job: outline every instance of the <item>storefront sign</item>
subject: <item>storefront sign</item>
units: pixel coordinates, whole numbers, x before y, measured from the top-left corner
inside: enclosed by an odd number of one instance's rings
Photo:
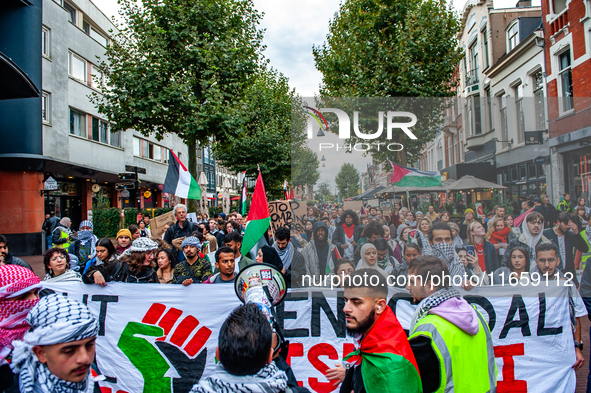
[[[143,195],[144,195],[144,198],[149,199],[151,196],[152,195],[150,191],[148,190],[146,191],[145,191]]]
[[[534,131],[530,132],[525,132],[525,145],[532,145],[543,144],[543,131]]]
[[[58,183],[53,177],[49,177],[44,183],[44,190],[58,190]]]

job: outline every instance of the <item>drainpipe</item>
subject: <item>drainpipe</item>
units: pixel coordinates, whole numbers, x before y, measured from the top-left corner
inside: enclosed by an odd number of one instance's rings
[[[544,64],[543,79],[544,77],[544,89],[546,96],[545,102],[546,116],[545,114],[548,132],[548,142],[549,140],[549,111],[547,77],[547,63],[545,49],[544,35],[544,31],[543,20],[540,28],[536,32],[535,44],[542,49]],[[552,154],[550,146],[549,149],[549,165],[550,171],[546,173],[547,181],[547,186],[546,188],[547,192],[550,184],[550,203],[554,202],[554,197],[556,194],[554,188],[553,182],[552,165]],[[538,35],[538,32],[542,34]]]

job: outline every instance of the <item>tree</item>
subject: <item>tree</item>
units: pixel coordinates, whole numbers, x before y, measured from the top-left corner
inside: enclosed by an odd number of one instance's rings
[[[100,63],[99,69],[104,79],[100,94],[94,94],[92,98],[98,109],[112,124],[111,131],[134,129],[144,135],[154,135],[160,141],[167,132],[178,135],[188,146],[189,172],[198,180],[196,144],[207,145],[213,137],[217,143],[223,143],[240,132],[243,120],[239,115],[244,104],[243,93],[258,66],[261,53],[262,32],[257,27],[262,16],[253,8],[252,0],[143,0],[139,3],[133,0],[119,0],[123,22],[106,51],[106,59]],[[196,201],[191,201],[190,210],[196,210]]]
[[[352,196],[357,195],[357,191],[359,188],[359,182],[360,178],[359,174],[357,170],[353,165],[349,163],[344,163],[341,168],[335,179],[339,193],[343,198],[349,198]]]
[[[243,108],[240,115],[244,120],[244,124],[240,134],[230,137],[225,143],[218,143],[214,145],[214,150],[217,160],[233,171],[239,172],[246,171],[247,177],[256,178],[257,174],[257,166],[259,166],[264,179],[266,192],[273,198],[280,198],[283,194],[283,182],[291,176],[291,144],[290,109],[292,101],[296,96],[295,90],[289,87],[288,79],[280,73],[261,66],[252,85],[246,90],[245,95],[246,104]]]
[[[328,36],[324,44],[313,48],[316,66],[323,75],[321,94],[325,97],[445,97],[453,95],[453,74],[463,54],[456,37],[460,27],[459,19],[454,13],[451,5],[442,0],[344,0],[339,11],[330,23]],[[373,151],[372,155],[379,163],[387,158],[405,165],[416,160],[425,143],[432,140],[438,130],[436,126],[443,108],[434,106],[431,111],[420,113],[427,118],[422,128],[413,130],[418,139],[411,140],[400,133],[394,134],[391,141],[381,137],[373,142],[404,142],[404,150],[397,154],[387,150]],[[365,130],[377,130],[377,121],[373,119],[359,127]],[[397,103],[403,107],[413,106],[413,100]],[[348,142],[355,143],[363,141],[353,135]],[[351,102],[352,109],[359,108],[358,102]]]
[[[320,176],[318,169],[319,165],[319,161],[317,156],[307,145],[302,145],[292,151],[292,185],[295,187],[305,186],[306,185],[311,187],[316,184]]]
[[[331,195],[329,182],[324,182],[319,184],[318,188],[315,195],[315,199],[327,201],[332,200]]]

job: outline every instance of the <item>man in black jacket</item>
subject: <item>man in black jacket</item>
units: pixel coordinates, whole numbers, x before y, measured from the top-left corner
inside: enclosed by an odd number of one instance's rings
[[[275,242],[272,246],[276,249],[285,269],[285,276],[288,287],[293,287],[301,286],[301,281],[302,275],[306,274],[306,268],[304,259],[302,255],[293,245],[291,241],[290,231],[288,227],[282,226],[275,231]]]
[[[11,255],[8,250],[8,239],[4,235],[0,235],[0,265],[17,265],[22,266],[31,270],[33,270],[29,264],[23,260],[17,257]]]
[[[561,267],[564,273],[570,272],[576,285],[579,285],[574,264],[574,248],[584,253],[588,252],[589,248],[585,240],[580,234],[571,214],[565,211],[559,214],[557,224],[554,228],[549,228],[544,231],[544,236],[558,246],[560,253],[561,263]]]
[[[173,210],[173,214],[177,220],[175,224],[172,226],[165,232],[164,239],[168,244],[172,245],[172,240],[183,237],[191,236],[192,233],[199,228],[194,225],[191,221],[187,219],[187,207],[182,204],[177,204]],[[178,262],[185,260],[185,257],[182,251],[174,248],[173,252],[174,252]]]

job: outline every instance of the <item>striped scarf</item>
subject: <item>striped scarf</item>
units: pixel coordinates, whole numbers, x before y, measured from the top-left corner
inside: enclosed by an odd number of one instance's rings
[[[445,301],[455,297],[460,297],[460,294],[455,288],[452,287],[448,288],[444,288],[440,289],[420,302],[412,317],[410,331],[412,332],[419,321],[428,314],[431,309],[436,307]]]
[[[290,268],[292,260],[293,252],[293,246],[290,240],[288,242],[287,246],[283,250],[278,247],[276,241],[273,245],[273,248],[275,248],[282,262],[282,263],[286,270]]]
[[[260,393],[275,393],[284,392],[287,388],[287,377],[285,373],[277,368],[274,361],[253,375],[240,376],[231,374],[219,363],[215,366],[214,374],[209,377],[202,379],[198,384],[194,385],[190,393],[233,393],[237,392]]]

